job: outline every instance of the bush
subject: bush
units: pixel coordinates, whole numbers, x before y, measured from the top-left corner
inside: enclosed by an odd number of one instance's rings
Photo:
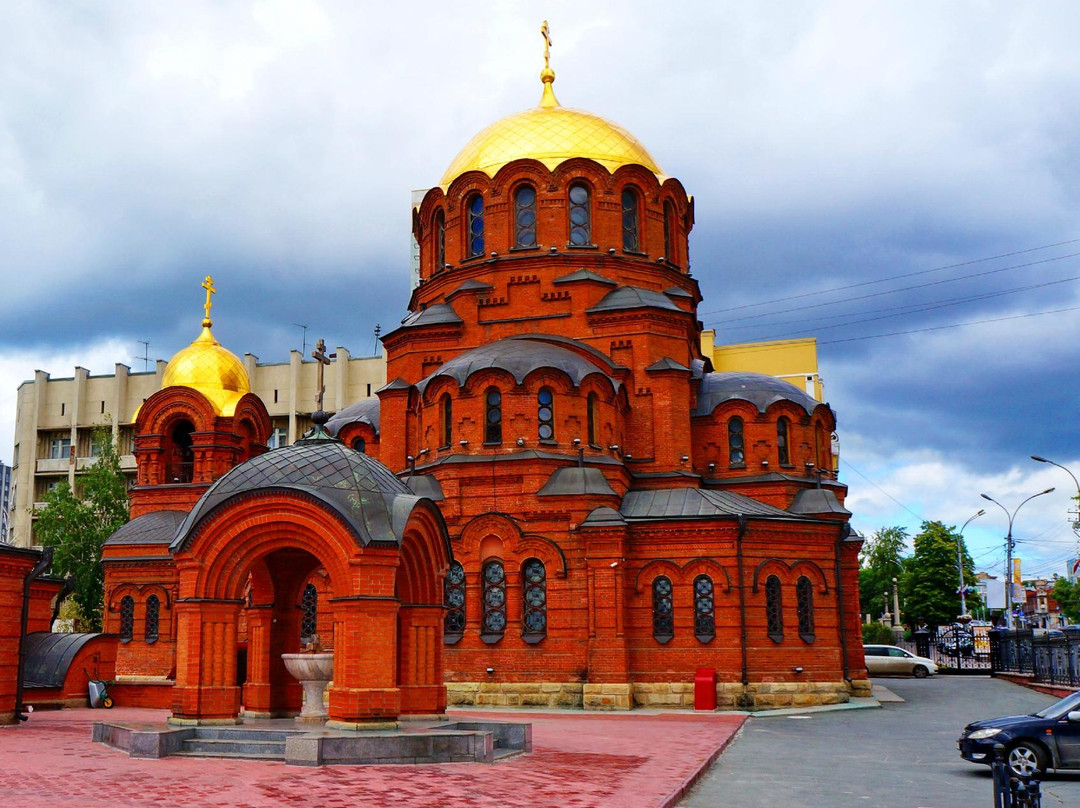
[[[891,628],[883,623],[879,622],[873,622],[862,625],[862,636],[864,644],[895,644],[895,636]]]

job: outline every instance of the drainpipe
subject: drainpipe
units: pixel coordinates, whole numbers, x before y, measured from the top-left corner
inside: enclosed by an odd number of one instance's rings
[[[845,681],[850,682],[847,651],[846,633],[844,616],[842,575],[841,564],[841,548],[843,543],[851,534],[850,524],[845,522],[842,526],[836,542],[835,557],[835,573],[837,597],[839,636],[843,661],[843,677]]]
[[[24,581],[19,640],[18,653],[18,672],[16,684],[15,714],[19,721],[26,721],[28,717],[24,712],[23,697],[23,685],[25,669],[25,648],[29,615],[30,594],[32,583],[51,564],[54,551],[52,547],[45,547],[42,551],[42,557],[32,570],[25,576]]]
[[[748,658],[745,590],[743,566],[743,539],[748,526],[747,516],[740,513],[737,517],[738,523],[737,546],[737,566],[739,586],[739,594],[741,637],[741,679],[744,687],[748,686]]]
[[[76,581],[75,576],[69,575],[64,580],[64,584],[61,590],[56,597],[54,606],[50,621],[50,630],[57,620],[62,605],[68,596],[73,592]]]

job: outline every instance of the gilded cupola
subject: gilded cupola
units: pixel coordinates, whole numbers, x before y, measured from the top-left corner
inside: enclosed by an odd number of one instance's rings
[[[206,291],[205,315],[202,324],[202,332],[190,345],[176,353],[169,362],[164,373],[163,387],[186,387],[197,391],[206,397],[218,415],[232,416],[239,400],[251,390],[249,377],[242,361],[235,355],[220,345],[211,332],[212,322],[210,318],[211,296],[215,291],[211,277],[207,276],[203,284]]]

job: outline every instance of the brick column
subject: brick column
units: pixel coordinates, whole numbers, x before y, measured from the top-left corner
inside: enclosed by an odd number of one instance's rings
[[[396,720],[401,710],[401,692],[397,685],[397,623],[399,604],[395,598],[361,597],[333,599],[335,627],[334,631],[335,647],[334,681],[330,691],[328,728],[350,729],[389,728],[398,726]]]
[[[399,641],[401,705],[401,712],[415,714],[444,713],[446,705],[446,690],[443,680],[442,649],[443,609],[439,606],[401,606],[399,614]]]
[[[233,724],[239,722],[240,688],[236,686],[237,626],[242,600],[179,600],[176,605],[178,639],[177,646],[177,678],[173,694],[172,715],[168,721],[173,724]]]
[[[585,529],[580,530],[586,540],[589,611],[588,662],[588,681],[583,688],[583,705],[586,710],[629,710],[632,706],[632,686],[629,668],[629,654],[625,629],[625,529]]]
[[[248,649],[247,660],[247,679],[243,687],[243,704],[246,717],[272,718],[271,703],[271,673],[270,640],[273,619],[271,607],[267,605],[247,608],[247,620]]]

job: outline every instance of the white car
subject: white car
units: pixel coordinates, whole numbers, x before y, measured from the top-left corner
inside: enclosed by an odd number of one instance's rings
[[[928,658],[917,656],[899,647],[887,645],[864,645],[865,662],[868,672],[872,675],[910,675],[916,678],[923,678],[938,673],[938,666]]]

